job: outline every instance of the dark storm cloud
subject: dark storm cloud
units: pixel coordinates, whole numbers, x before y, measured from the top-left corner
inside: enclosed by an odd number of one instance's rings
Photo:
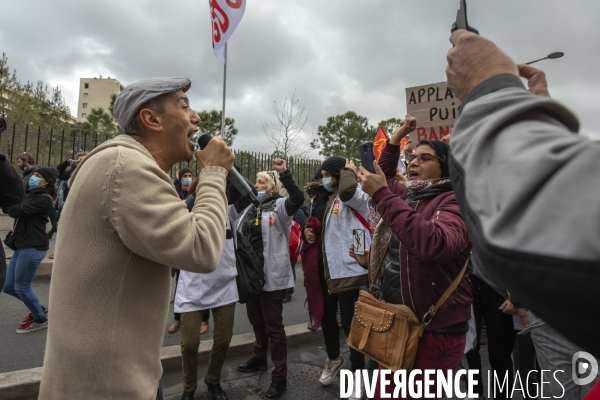
[[[297,1],[254,0],[248,2],[245,15],[229,44],[227,115],[234,117],[240,133],[234,147],[266,152],[268,144],[262,135],[262,122],[272,120],[272,101],[282,101],[294,92],[309,115],[307,137],[330,116],[352,110],[369,118],[371,124],[392,117],[402,117],[405,112],[405,88],[444,80],[445,56],[449,48],[449,28],[458,7],[458,1],[445,0]],[[211,33],[207,1],[126,1],[78,2],[56,0],[31,2],[7,2],[3,6],[3,22],[0,26],[0,48],[7,53],[10,65],[23,81],[41,79],[48,83],[59,84],[73,112],[76,106],[79,78],[102,75],[115,77],[125,84],[151,76],[189,76],[194,83],[190,95],[193,106],[199,109],[221,108],[222,66],[213,57],[210,42]],[[546,71],[552,95],[574,110],[581,119],[584,133],[600,138],[600,113],[595,112],[600,96],[600,82],[598,78],[600,6],[594,1],[565,2],[556,0],[469,2],[470,23],[499,45],[517,62],[529,61],[559,50],[567,53],[563,59],[537,64]]]

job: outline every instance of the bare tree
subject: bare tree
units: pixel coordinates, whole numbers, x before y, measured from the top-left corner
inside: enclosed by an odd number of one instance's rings
[[[275,121],[269,123],[263,122],[263,130],[267,139],[274,148],[274,153],[286,159],[291,156],[296,157],[302,157],[311,151],[309,138],[306,138],[304,129],[309,115],[305,113],[305,108],[299,108],[298,103],[299,99],[296,98],[296,92],[295,91],[290,100],[286,97],[282,104],[274,101],[272,108],[275,115]]]

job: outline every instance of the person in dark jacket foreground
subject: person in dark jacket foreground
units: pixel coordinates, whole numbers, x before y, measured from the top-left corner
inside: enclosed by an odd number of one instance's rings
[[[404,184],[399,183],[395,178],[400,152],[399,141],[416,127],[416,119],[407,114],[384,149],[378,164],[374,163],[376,173],[372,174],[361,168],[359,177],[363,190],[373,198],[385,224],[380,223],[378,231],[387,225],[391,231],[389,243],[372,242],[371,253],[385,256],[381,263],[372,263],[369,268],[383,268],[382,286],[383,300],[390,303],[407,305],[422,322],[429,308],[436,303],[462,269],[469,256],[471,245],[449,178],[448,159],[450,147],[445,143],[437,140],[419,142],[408,164],[408,181]],[[458,286],[432,319],[419,342],[413,368],[423,370],[427,369],[452,370],[458,366],[463,356],[471,311],[472,295],[470,282],[466,272]],[[386,393],[393,394],[394,384],[385,387]],[[356,257],[363,265],[366,257]],[[376,232],[373,237],[380,238],[382,232]],[[381,395],[378,387],[375,394]]]
[[[21,321],[21,326],[17,329],[17,333],[28,333],[48,328],[47,308],[40,305],[38,298],[31,286],[34,277],[40,262],[44,257],[49,247],[49,239],[46,233],[46,226],[48,222],[50,213],[54,211],[52,198],[50,194],[54,189],[59,172],[54,168],[45,167],[37,169],[31,176],[29,182],[29,193],[25,195],[23,202],[6,208],[10,217],[17,219],[14,231],[15,239],[14,245],[16,249],[9,264],[3,291],[22,301],[31,312]]]
[[[459,29],[450,38],[454,46],[448,54],[448,86],[462,101],[462,110],[452,135],[453,153],[449,164],[458,200],[476,253],[494,280],[508,290],[513,298],[567,339],[597,358],[600,354],[600,310],[599,229],[600,211],[597,185],[600,175],[600,143],[578,135],[579,122],[574,114],[558,102],[550,99],[544,72],[527,65],[516,65],[497,45],[482,37]],[[530,332],[542,365],[546,354],[538,350],[543,328],[537,327]],[[574,354],[555,334],[548,332],[563,360],[567,353]],[[597,375],[589,372],[592,364],[579,357],[576,364],[587,371],[582,375],[588,377]],[[526,78],[529,91],[524,87],[519,76]],[[569,387],[565,387],[565,398],[569,397]],[[561,369],[555,357],[554,368]],[[536,321],[529,316],[532,329]],[[581,388],[586,379],[577,382]],[[556,397],[564,394],[561,388]]]
[[[24,190],[21,178],[15,169],[7,159],[4,154],[0,154],[0,207],[5,211],[6,207],[14,205],[22,202],[24,194]],[[0,287],[3,289],[6,275],[6,261],[4,247],[0,245]]]

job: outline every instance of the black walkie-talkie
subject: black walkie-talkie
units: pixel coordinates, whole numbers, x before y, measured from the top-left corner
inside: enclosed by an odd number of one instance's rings
[[[468,25],[467,16],[467,11],[466,0],[460,0],[460,7],[457,13],[456,20],[452,23],[451,33],[459,29],[463,29],[477,34],[479,35],[479,31],[476,29]]]

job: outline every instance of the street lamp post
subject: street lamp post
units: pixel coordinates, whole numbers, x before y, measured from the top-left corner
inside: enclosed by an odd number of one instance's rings
[[[528,65],[544,60],[549,59],[555,59],[560,58],[564,56],[564,53],[562,52],[554,52],[543,58],[539,59],[529,62],[525,63]]]

